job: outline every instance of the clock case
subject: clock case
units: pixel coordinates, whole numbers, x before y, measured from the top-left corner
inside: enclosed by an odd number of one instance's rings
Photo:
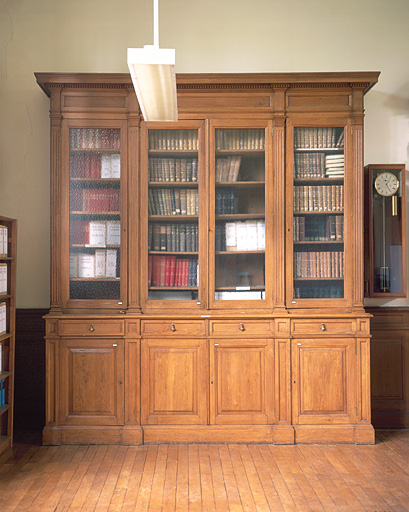
[[[365,296],[375,298],[406,297],[406,229],[405,196],[405,164],[369,164],[365,168]],[[379,194],[375,186],[375,181],[379,175],[385,172],[393,174],[399,180],[399,186],[395,194],[387,196]]]

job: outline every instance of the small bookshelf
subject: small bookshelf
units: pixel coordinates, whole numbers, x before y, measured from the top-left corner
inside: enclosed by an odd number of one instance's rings
[[[14,399],[14,370],[15,348],[15,324],[16,290],[17,228],[17,221],[0,215],[0,454],[13,444],[13,421]]]

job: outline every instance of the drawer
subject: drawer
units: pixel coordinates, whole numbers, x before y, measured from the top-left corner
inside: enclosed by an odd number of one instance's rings
[[[151,320],[142,321],[142,335],[151,335],[158,336],[167,335],[178,336],[182,335],[195,336],[205,335],[205,321],[187,320],[174,320],[170,319],[158,321]]]
[[[264,320],[247,320],[243,319],[243,321],[236,320],[216,321],[210,321],[210,334],[214,336],[229,336],[246,335],[255,336],[253,335],[267,336],[271,335],[273,331],[273,321]]]
[[[315,335],[319,334],[326,335],[336,334],[343,335],[354,334],[356,330],[356,324],[355,320],[341,319],[308,319],[303,320],[291,320],[291,333],[298,336],[303,335]]]
[[[76,335],[87,336],[124,336],[124,320],[110,320],[90,319],[88,320],[61,320],[59,323],[59,334],[63,336],[65,335],[72,336]]]

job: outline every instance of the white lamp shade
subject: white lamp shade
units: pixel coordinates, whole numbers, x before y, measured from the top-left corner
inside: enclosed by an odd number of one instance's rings
[[[176,81],[174,68],[175,64],[175,49],[161,49],[155,46],[147,45],[142,49],[128,48],[127,59],[131,76],[141,110],[143,114],[145,121],[177,121],[177,106]]]

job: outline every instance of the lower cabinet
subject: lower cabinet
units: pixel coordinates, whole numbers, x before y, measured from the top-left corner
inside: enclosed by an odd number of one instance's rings
[[[143,339],[141,343],[141,423],[149,425],[195,425],[208,424],[208,360],[207,341],[203,339]]]
[[[60,370],[59,374],[60,402],[60,413],[59,422],[63,425],[119,425],[124,423],[124,343],[122,339],[73,339],[60,339]]]
[[[355,339],[293,339],[292,344],[292,386],[293,424],[299,425],[340,424],[351,424],[356,422],[356,368]]]
[[[274,340],[252,339],[224,340],[210,340],[210,423],[220,425],[249,425],[270,424],[274,423]]]
[[[354,332],[352,323],[321,322],[303,324],[298,320],[284,318],[273,321],[238,322],[228,319],[211,323],[180,321],[159,320],[127,318],[124,322],[106,319],[102,320],[60,321],[54,317],[47,320],[47,423],[43,432],[44,444],[68,444],[91,443],[128,444],[183,442],[253,442],[282,444],[303,443],[352,443],[373,444],[374,436],[370,414],[370,387],[368,318]],[[351,330],[344,337],[337,332],[345,327]]]

